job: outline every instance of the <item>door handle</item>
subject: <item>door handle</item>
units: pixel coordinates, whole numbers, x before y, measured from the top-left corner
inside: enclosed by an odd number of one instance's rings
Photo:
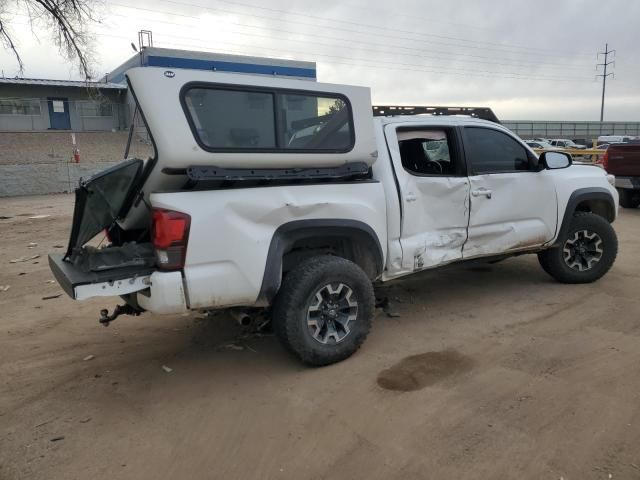
[[[405,195],[405,201],[408,202],[412,202],[416,200],[418,200],[417,199],[416,195],[412,192],[410,192]]]
[[[486,196],[487,200],[492,198],[492,191],[488,189],[484,188],[479,188],[481,189],[473,190],[470,194],[475,197],[482,196]]]

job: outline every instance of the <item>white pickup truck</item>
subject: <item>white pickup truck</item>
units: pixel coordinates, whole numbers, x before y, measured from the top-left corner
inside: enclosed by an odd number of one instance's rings
[[[569,154],[548,151],[539,157],[516,136],[500,124],[489,109],[371,107],[370,89],[286,78],[146,67],[128,71],[127,79],[155,150],[152,159],[128,159],[82,183],[76,191],[76,204],[67,254],[49,256],[51,269],[64,290],[76,300],[99,296],[121,296],[125,303],[110,315],[103,309],[100,321],[107,323],[122,313],[136,315],[146,311],[162,314],[229,308],[236,313],[269,306],[274,330],[285,346],[307,364],[324,365],[346,359],[358,349],[370,330],[375,301],[373,285],[417,272],[469,260],[493,261],[526,253],[537,254],[543,269],[562,283],[594,282],[611,268],[617,253],[617,238],[611,224],[617,216],[618,198],[612,179],[600,167],[572,165]],[[106,229],[109,243],[98,249],[88,243]]]

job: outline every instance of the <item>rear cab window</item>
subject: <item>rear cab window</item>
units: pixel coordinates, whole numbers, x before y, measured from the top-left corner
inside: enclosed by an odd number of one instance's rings
[[[193,133],[199,145],[205,150],[212,152],[246,151],[255,152],[326,152],[345,153],[353,148],[355,140],[351,107],[346,97],[338,94],[293,91],[262,88],[258,89],[210,84],[187,85],[183,90],[182,97],[183,106]]]

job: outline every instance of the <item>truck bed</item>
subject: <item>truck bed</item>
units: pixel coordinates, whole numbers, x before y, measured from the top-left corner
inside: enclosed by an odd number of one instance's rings
[[[605,167],[608,173],[618,176],[633,177],[640,177],[640,144],[611,144],[608,149],[607,153],[608,157]]]

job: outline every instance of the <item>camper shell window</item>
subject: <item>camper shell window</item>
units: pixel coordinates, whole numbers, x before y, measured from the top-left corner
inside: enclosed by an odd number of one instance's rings
[[[353,149],[355,141],[352,110],[348,99],[342,95],[329,93],[210,84],[188,84],[182,89],[181,102],[194,136],[202,149],[212,152],[221,152],[344,153]]]

